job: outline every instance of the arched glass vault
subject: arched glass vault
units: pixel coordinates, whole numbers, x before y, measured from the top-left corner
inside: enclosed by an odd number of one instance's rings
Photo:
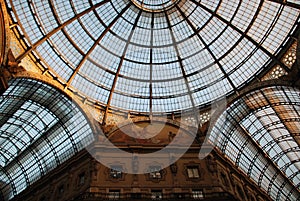
[[[210,134],[210,140],[215,143],[218,148],[243,171],[250,177],[275,200],[300,200],[300,150],[299,146],[300,122],[300,90],[295,88],[282,86],[273,86],[254,91],[235,101],[220,117],[214,126]]]
[[[299,23],[299,11],[300,5],[298,1],[257,0],[249,1],[202,0],[152,1],[126,0],[101,0],[86,1],[76,0],[70,1],[60,0],[52,1],[36,0],[32,1],[16,0],[12,1],[6,0],[7,5],[12,10],[11,15],[21,39],[25,41],[24,50],[20,55],[16,55],[18,62],[33,52],[38,63],[42,64],[44,72],[48,70],[56,75],[59,81],[67,87],[72,88],[92,100],[97,101],[106,108],[117,108],[121,110],[150,113],[161,112],[171,112],[194,107],[203,107],[222,96],[231,94],[237,91],[261,72],[270,68],[269,64],[278,64],[287,71],[291,70],[280,61],[279,55],[286,50],[286,44],[291,41]]]
[[[0,188],[5,201],[10,199],[63,162],[83,149],[85,146],[93,141],[93,132],[84,114],[74,102],[53,87],[36,80],[22,78],[14,79],[9,82],[9,88],[0,97]]]

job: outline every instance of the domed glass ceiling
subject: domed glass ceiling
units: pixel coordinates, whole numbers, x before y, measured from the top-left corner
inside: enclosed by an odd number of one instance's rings
[[[166,112],[177,111],[194,107],[202,107],[226,94],[231,94],[238,90],[262,71],[272,62],[278,64],[287,69],[278,59],[278,55],[295,30],[299,22],[299,1],[287,1],[283,3],[273,0],[253,0],[249,1],[233,0],[147,0],[93,0],[89,1],[75,0],[71,1],[59,0],[46,1],[42,0],[35,0],[29,1],[19,0],[7,1],[8,6],[12,8],[12,15],[25,37],[27,49],[16,58],[20,61],[29,54],[33,52],[45,69],[56,74],[61,82],[105,106],[125,110],[141,112]]]

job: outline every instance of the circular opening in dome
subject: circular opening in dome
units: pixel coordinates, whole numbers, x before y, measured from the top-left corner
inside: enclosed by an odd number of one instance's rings
[[[144,10],[154,12],[158,12],[169,9],[169,8],[173,6],[178,2],[181,0],[131,0],[136,6]]]

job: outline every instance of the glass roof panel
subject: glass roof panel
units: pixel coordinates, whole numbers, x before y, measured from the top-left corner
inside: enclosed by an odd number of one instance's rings
[[[83,76],[82,76],[79,74],[77,74],[72,82],[74,86],[75,87],[80,91],[86,91],[86,93],[84,93],[90,97],[91,97],[100,101],[107,101],[109,95],[109,91],[102,86],[100,85],[95,85],[97,84],[93,82],[88,80]],[[112,80],[107,79],[106,78],[107,82],[111,82]],[[104,78],[103,78],[104,80],[106,79]]]
[[[118,108],[125,108],[125,109],[130,111],[131,110],[136,111],[137,109],[140,111],[149,112],[149,99],[136,98],[122,95],[123,94],[113,93],[114,99],[112,99],[112,105]],[[143,87],[145,88],[139,88],[140,91],[145,90],[147,90],[147,87]]]
[[[153,89],[152,93],[154,97],[162,97],[182,95],[185,94],[186,96],[186,90],[187,92],[186,85],[184,79],[181,79],[177,80],[173,80],[166,82],[158,82],[160,83],[155,82],[152,87]]]
[[[54,29],[54,28],[58,26],[57,19],[56,20],[55,16],[51,15],[51,5],[50,5],[44,1],[40,0],[36,0],[35,3],[30,5],[35,9],[35,12],[39,13],[39,23],[42,24],[41,28],[43,29],[45,33],[49,32]]]
[[[60,74],[60,76],[64,79],[68,79],[70,75],[71,77],[72,72],[73,72],[71,67],[65,63],[63,59],[58,55],[55,49],[53,49],[51,45],[47,43],[44,43],[37,47],[37,49],[41,55],[46,55],[48,56],[44,58],[44,61],[47,62],[48,66],[51,66],[56,72]]]
[[[295,3],[296,4],[300,5],[300,2],[297,0],[288,0],[287,2]]]
[[[31,47],[19,56],[19,61],[32,51],[38,57],[45,69],[50,69],[54,75],[59,77],[65,85],[79,91],[83,95],[107,107],[119,106],[118,109],[138,112],[151,111],[144,107],[140,110],[129,107],[123,108],[117,103],[123,100],[118,94],[133,105],[142,102],[150,107],[152,105],[151,90],[143,91],[141,99],[148,98],[148,101],[140,100],[132,90],[121,85],[129,83],[135,86],[155,82],[160,86],[172,79],[179,80],[188,80],[180,90],[169,90],[173,96],[190,94],[195,99],[196,107],[203,107],[222,96],[232,94],[250,81],[263,70],[270,68],[269,64],[274,62],[284,66],[277,57],[282,48],[295,32],[300,13],[298,9],[293,7],[296,1],[289,1],[287,5],[272,1],[208,0],[145,1],[133,0],[123,0],[65,1],[61,0],[53,1],[26,1],[18,0],[12,1],[6,0],[18,22],[18,29],[24,31],[25,39]],[[162,104],[176,104],[169,95],[158,102]],[[216,90],[222,85],[226,85],[224,90]],[[189,101],[180,105],[190,105]],[[169,108],[178,108],[177,104]],[[113,93],[117,85],[117,92]],[[93,94],[96,90],[100,94]],[[189,88],[193,89],[190,93]],[[162,110],[158,112],[167,112]]]
[[[102,22],[100,22],[98,18],[99,16],[93,12],[88,12],[88,13],[84,15],[78,20],[80,22],[78,22],[75,20],[72,24],[74,23],[75,28],[78,29],[84,29],[85,32],[86,30],[86,34],[88,34],[91,38],[91,40],[96,40],[96,39],[105,29],[105,28]],[[93,41],[89,41],[89,44],[93,45]],[[82,41],[80,41],[80,43],[85,43]],[[80,27],[79,25],[80,23]],[[72,26],[71,24],[70,26]]]
[[[242,36],[231,28],[230,27],[226,27],[226,29],[221,31],[223,32],[218,36],[217,40],[214,41],[209,48],[210,48],[212,52],[215,56],[217,58],[219,58],[229,51],[230,48],[234,47],[234,46],[238,41],[240,38]]]
[[[98,75],[101,75],[101,77],[103,80],[101,87],[108,89],[111,85],[112,80],[113,76],[112,72],[108,72],[107,69],[105,69],[100,66],[96,66],[94,65],[94,61],[90,60],[87,60],[83,65],[80,70],[79,74],[83,76],[83,77],[87,77],[90,79],[87,79],[91,82],[97,83],[98,79],[99,79]],[[75,84],[74,82],[73,84]]]
[[[129,61],[125,59],[123,62],[122,68],[120,74],[125,77],[127,77],[139,79],[143,80],[148,81],[150,77],[150,65],[148,64],[141,64],[130,61]],[[168,71],[169,68],[172,68],[172,66],[165,66],[167,72],[166,73],[172,72],[172,70],[170,70]],[[164,70],[164,69],[157,67],[155,66],[157,65],[153,65],[153,68],[158,68],[157,72],[159,69]],[[158,75],[160,74],[156,75],[154,76],[160,76]]]
[[[121,93],[125,90],[127,91],[129,96],[131,95],[140,96],[148,97],[149,93],[149,83],[144,83],[142,84],[138,81],[131,80],[122,78],[120,77],[116,87],[116,91],[121,92]]]
[[[201,4],[210,9],[214,11],[216,10],[220,3],[220,1],[218,0],[201,0]]]
[[[259,70],[258,66],[262,66],[269,58],[265,53],[259,50],[253,52],[250,57],[246,58],[240,66],[236,66],[240,68],[234,70],[232,74],[230,74],[230,78],[236,86],[240,86],[240,85],[245,83],[244,80],[249,76],[252,74],[256,73]]]
[[[75,16],[75,14],[72,6],[70,1],[56,0],[58,1],[53,1],[53,2],[55,9],[57,12],[60,22],[64,23],[66,21],[71,18]],[[51,12],[52,11],[48,12],[51,13]],[[42,1],[44,0],[39,0]]]
[[[261,0],[254,0],[250,1],[241,1],[237,11],[232,22],[232,24],[238,28],[240,30],[244,32],[250,25],[250,24],[254,17],[259,5],[260,1]]]

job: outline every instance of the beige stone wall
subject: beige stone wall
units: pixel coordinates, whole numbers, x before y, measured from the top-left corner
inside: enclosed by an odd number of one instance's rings
[[[9,26],[8,21],[8,17],[7,12],[5,7],[4,2],[0,2],[0,66],[6,62],[6,58],[8,49],[8,44],[10,39],[10,35],[8,33],[8,28]]]

